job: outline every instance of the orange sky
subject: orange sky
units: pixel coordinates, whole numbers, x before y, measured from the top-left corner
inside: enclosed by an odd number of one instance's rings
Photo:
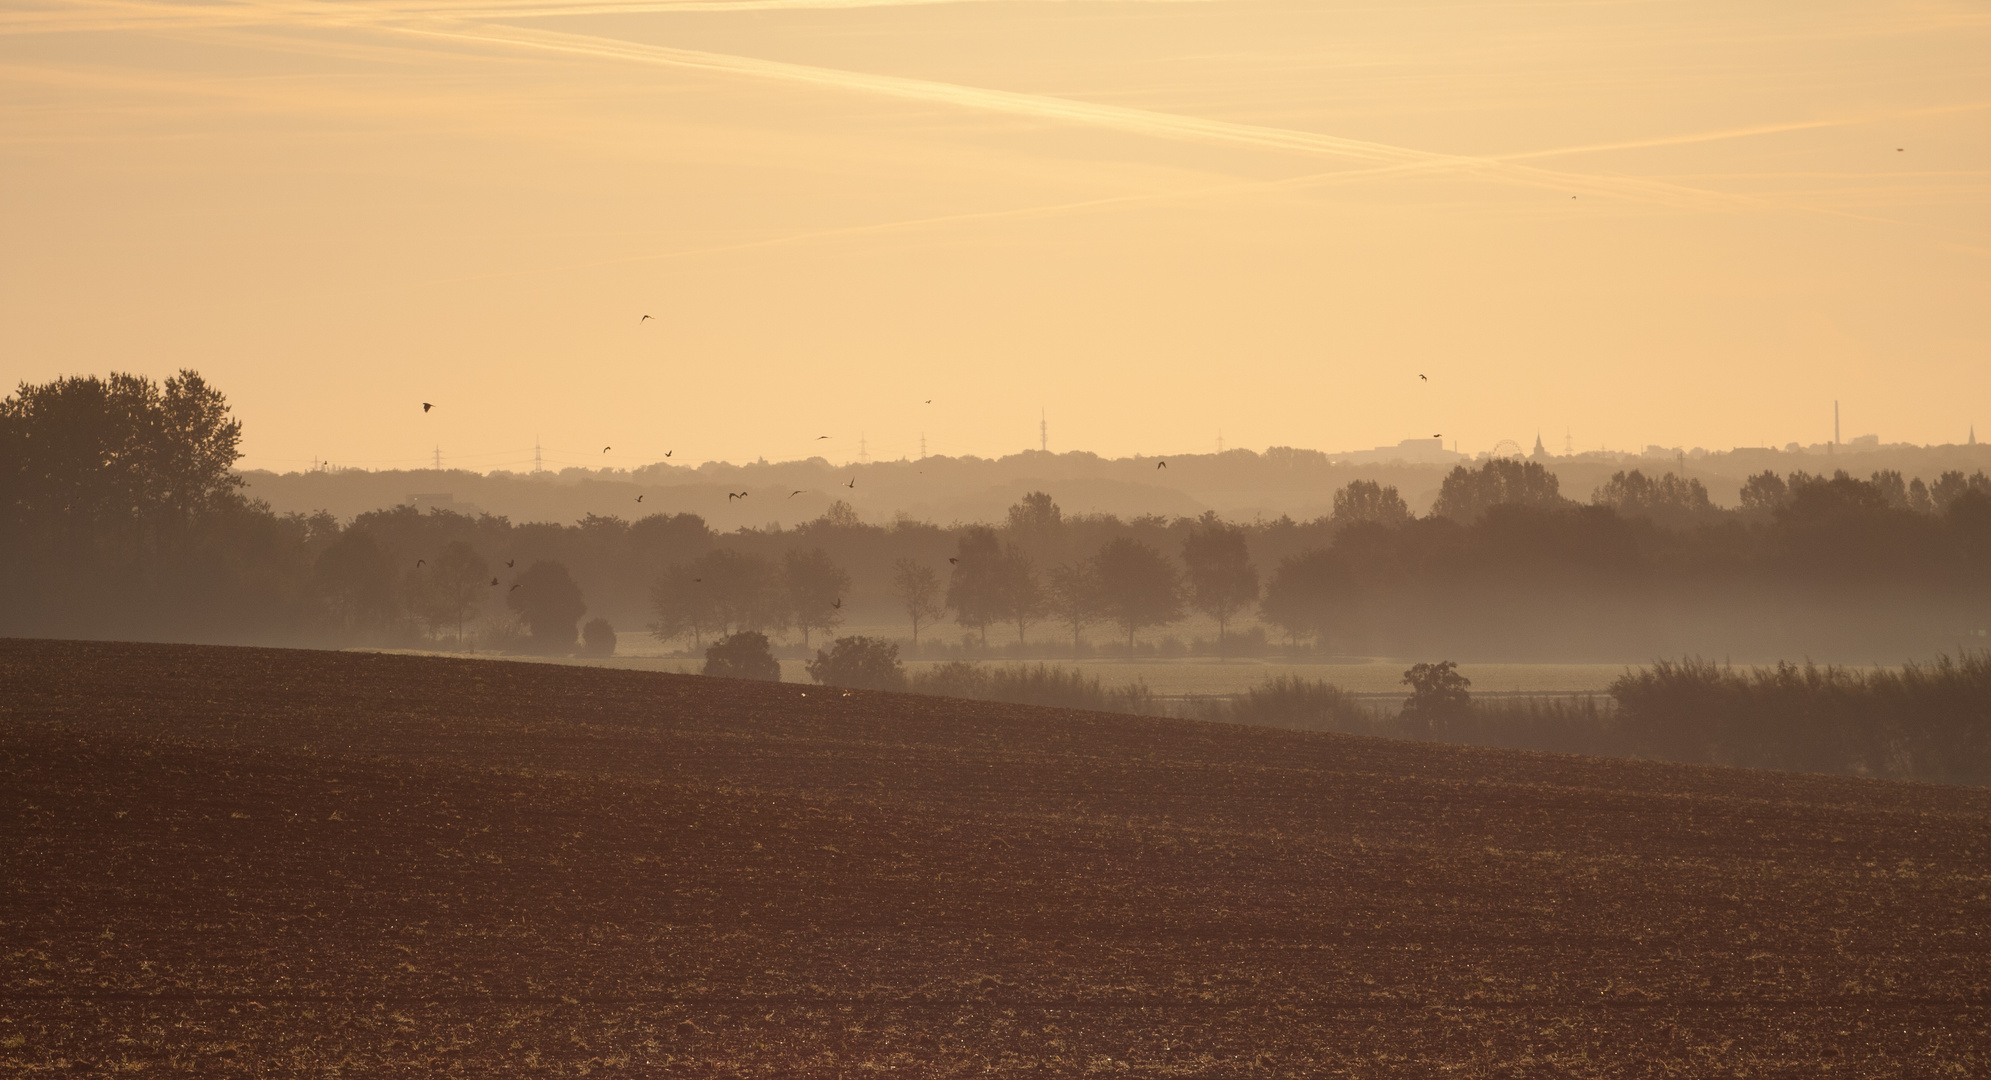
[[[1647,3],[997,2],[367,0],[216,3],[4,3],[0,15],[0,379],[196,366],[228,392],[247,428],[246,466],[419,465],[521,467],[540,439],[551,463],[613,464],[858,454],[1000,453],[1034,445],[1046,409],[1053,449],[1162,453],[1283,444],[1343,450],[1439,433],[1469,452],[1543,433],[1552,447],[1728,446],[1829,440],[1834,398],[1847,436],[1946,443],[1991,415],[1991,9],[1968,3]]]

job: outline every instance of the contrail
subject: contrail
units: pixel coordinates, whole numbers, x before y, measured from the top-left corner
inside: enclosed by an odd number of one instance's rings
[[[1508,163],[1498,159],[1431,152],[1316,133],[1192,117],[1075,100],[811,66],[548,31],[501,26],[464,27],[393,25],[381,29],[430,37],[615,59],[712,73],[791,82],[1096,127],[1163,138],[1330,157],[1420,171],[1466,172],[1529,186],[1687,207],[1759,208],[1770,204],[1762,200],[1637,179],[1569,174]]]

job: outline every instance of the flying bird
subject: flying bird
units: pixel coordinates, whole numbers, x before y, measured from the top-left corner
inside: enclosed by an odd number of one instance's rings
[[[498,578],[494,577],[489,584],[492,586],[496,586],[501,583]]]
[[[834,601],[833,605],[833,609],[840,609],[841,605],[841,601],[840,597]]]
[[[854,489],[855,480],[854,475],[846,486],[849,488]]]
[[[1164,461],[1159,461],[1156,466],[1158,470],[1160,469],[1164,469],[1167,467],[1167,463]]]
[[[639,494],[636,498],[635,502],[642,503],[644,496]]]
[[[419,558],[416,565],[418,569],[419,568],[425,565],[425,560]]]
[[[652,316],[645,313],[638,322],[645,321],[650,321],[652,318]]]
[[[521,587],[520,583],[514,583],[509,591],[514,591],[520,587]]]
[[[930,404],[932,403],[932,399],[926,399],[925,402],[926,404]]]
[[[669,459],[672,455],[672,451],[667,450],[666,454],[664,456]]]
[[[602,453],[607,453],[613,447],[608,446],[604,446]]]
[[[1442,433],[1438,434],[1435,434],[1431,437],[1436,438],[1442,438]]]
[[[1428,376],[1420,373],[1419,378],[1424,381],[1428,381]]]
[[[507,560],[506,565],[508,568],[512,568],[515,564],[515,560]]]
[[[826,440],[831,436],[824,435],[818,436],[816,441]]]
[[[795,496],[803,493],[803,490],[799,489],[790,493],[792,494],[788,497],[792,499]]]
[[[432,403],[427,402],[423,402],[422,406],[424,413],[431,411],[434,406]]]
[[[949,561],[951,565],[952,564],[959,564],[959,558],[950,557]]]

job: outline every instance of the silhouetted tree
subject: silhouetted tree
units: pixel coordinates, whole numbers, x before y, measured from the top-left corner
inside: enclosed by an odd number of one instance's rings
[[[545,652],[564,652],[573,648],[577,638],[577,623],[587,609],[580,590],[565,565],[549,560],[541,560],[534,563],[518,576],[517,588],[509,591],[508,606],[518,613],[529,629],[535,649]]]
[[[1228,622],[1239,612],[1259,600],[1260,583],[1257,568],[1251,563],[1245,529],[1222,522],[1214,511],[1206,511],[1192,527],[1183,544],[1183,561],[1187,569],[1186,578],[1191,604],[1217,621],[1219,628],[1219,648],[1225,641]]]
[[[818,683],[840,687],[885,690],[904,690],[907,682],[904,670],[898,659],[898,646],[884,640],[860,636],[837,638],[828,650],[818,650],[816,657],[805,666],[809,674]]]
[[[1550,507],[1563,505],[1558,478],[1537,462],[1494,457],[1484,463],[1477,471],[1460,464],[1444,479],[1432,513],[1468,524],[1494,505],[1516,505]]]
[[[786,628],[788,615],[778,572],[771,561],[755,553],[717,547],[693,564],[693,576],[709,587],[713,608],[718,624],[730,630],[778,631]]]
[[[491,592],[489,566],[467,541],[458,540],[449,542],[425,567],[410,569],[411,607],[427,624],[432,634],[440,634],[444,627],[454,627],[459,648],[464,640],[464,621],[469,612]]]
[[[937,575],[933,568],[910,558],[895,559],[892,586],[894,593],[911,622],[914,648],[918,647],[920,630],[923,624],[940,617],[943,613],[942,594]]]
[[[1608,506],[1625,516],[1642,516],[1676,527],[1708,519],[1716,512],[1701,481],[1697,479],[1682,479],[1669,471],[1656,481],[1645,477],[1640,470],[1618,471],[1592,494],[1593,505]]]
[[[1174,622],[1182,618],[1182,605],[1176,570],[1161,551],[1128,536],[1109,541],[1096,556],[1095,564],[1104,613],[1126,632],[1130,653],[1138,630]]]
[[[1394,486],[1384,486],[1374,481],[1356,480],[1346,485],[1334,495],[1332,520],[1337,526],[1359,522],[1373,522],[1389,525],[1400,524],[1410,518],[1408,507]]]
[[[1348,587],[1348,573],[1343,563],[1327,550],[1315,549],[1283,560],[1275,570],[1260,604],[1261,618],[1287,633],[1290,642],[1311,637],[1324,649],[1330,638],[1329,627],[1338,606],[1344,603]]]
[[[1740,491],[1740,505],[1746,511],[1768,514],[1783,506],[1788,500],[1789,490],[1785,480],[1774,471],[1766,471],[1747,478]]]
[[[1048,575],[1047,608],[1060,625],[1069,628],[1072,634],[1074,657],[1078,655],[1083,629],[1099,620],[1102,604],[1095,564],[1090,560],[1055,566]]]
[[[1030,557],[1014,545],[1005,548],[997,579],[998,607],[1005,620],[1015,623],[1019,634],[1019,644],[1025,643],[1027,627],[1044,613],[1046,601]]]
[[[802,631],[804,648],[808,646],[810,629],[820,629],[827,634],[844,621],[840,602],[851,586],[850,576],[835,564],[824,549],[815,548],[807,551],[791,550],[784,556],[783,581],[794,623]]]
[[[313,571],[313,584],[345,636],[354,637],[382,631],[392,625],[400,611],[394,594],[395,574],[386,554],[370,534],[349,529],[319,555]]]
[[[780,663],[773,656],[767,636],[759,631],[739,631],[717,641],[707,649],[702,672],[705,676],[766,681],[781,681]]]
[[[722,632],[726,627],[716,599],[718,584],[705,582],[698,566],[672,565],[651,586],[650,597],[654,620],[648,625],[652,635],[660,641],[668,642],[688,634],[694,638],[694,648],[701,648],[704,634]]]
[[[1006,558],[999,539],[993,529],[983,526],[970,526],[958,540],[945,603],[955,611],[957,624],[975,629],[985,645],[988,624],[1004,619]]]

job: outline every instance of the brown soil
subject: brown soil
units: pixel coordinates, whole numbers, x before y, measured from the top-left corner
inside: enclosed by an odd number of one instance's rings
[[[1119,1073],[1182,1076],[1982,1076],[1991,1073],[1991,794],[1981,790],[1551,756],[683,676],[383,655],[0,640],[0,1072],[58,1069],[204,1075],[841,1076]]]

